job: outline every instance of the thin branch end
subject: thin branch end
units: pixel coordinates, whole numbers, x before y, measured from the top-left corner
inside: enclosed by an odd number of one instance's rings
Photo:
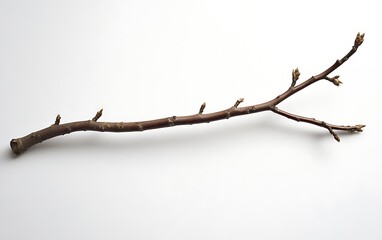
[[[96,122],[102,115],[103,109],[102,109],[96,113],[95,117],[93,117],[92,121]]]

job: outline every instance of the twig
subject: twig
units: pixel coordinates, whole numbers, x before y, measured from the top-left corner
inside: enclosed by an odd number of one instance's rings
[[[103,110],[98,111],[92,120],[72,122],[64,124],[60,124],[61,115],[57,115],[56,119],[54,124],[44,129],[32,133],[23,137],[11,140],[10,145],[13,152],[17,155],[25,151],[32,146],[57,136],[79,131],[121,132],[143,131],[146,130],[183,125],[206,123],[223,119],[265,111],[270,111],[296,121],[309,123],[321,127],[326,128],[335,139],[340,142],[339,136],[333,130],[338,130],[352,132],[361,132],[365,125],[360,124],[353,126],[347,126],[330,124],[326,122],[289,113],[276,107],[280,103],[294,94],[314,83],[320,80],[327,80],[337,86],[343,83],[339,80],[339,76],[329,77],[328,75],[338,68],[352,56],[363,42],[364,38],[364,34],[358,33],[351,49],[343,58],[338,60],[326,70],[319,74],[311,77],[296,86],[300,73],[297,67],[292,72],[292,81],[291,85],[286,91],[270,101],[264,103],[242,107],[238,107],[245,99],[239,98],[232,107],[224,110],[212,113],[203,113],[206,106],[205,102],[202,104],[197,114],[186,116],[173,116],[154,120],[135,122],[97,122],[102,115]]]

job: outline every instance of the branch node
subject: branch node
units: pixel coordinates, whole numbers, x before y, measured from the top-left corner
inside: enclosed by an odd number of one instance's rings
[[[292,71],[292,82],[291,87],[294,87],[298,79],[299,79],[300,73],[298,69],[298,68],[294,69]]]
[[[144,129],[140,122],[138,122],[136,123],[139,131],[143,131]]]
[[[270,107],[269,105],[270,110],[274,112],[278,112],[279,110],[275,105],[271,105]]]
[[[169,126],[174,126],[175,125],[175,121],[177,117],[175,116],[170,117],[168,118]]]
[[[247,108],[247,112],[248,114],[251,113],[255,112],[256,109],[255,106],[251,106]]]
[[[201,106],[199,110],[199,114],[202,114],[206,106],[206,105],[205,101]]]
[[[102,109],[96,113],[95,117],[93,117],[92,121],[96,121],[95,122],[102,116],[103,109]]]
[[[234,105],[235,108],[237,108],[241,102],[242,103],[244,100],[244,98],[239,98]]]
[[[59,125],[60,123],[61,117],[59,113],[56,117],[54,125]]]
[[[339,137],[333,130],[329,125],[324,122],[322,122],[322,125],[326,128],[327,128],[331,135],[332,134],[334,138],[337,142],[340,142],[340,138]]]

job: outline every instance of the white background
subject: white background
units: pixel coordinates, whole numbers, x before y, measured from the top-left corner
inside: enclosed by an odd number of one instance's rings
[[[382,160],[380,151],[381,127],[381,20],[378,1],[77,1],[50,1],[0,0],[0,11],[0,239],[302,239],[382,239]],[[321,72],[349,51],[358,31],[366,32],[365,41],[356,54],[333,74],[339,74],[344,84],[339,88],[326,81],[318,82],[282,103],[279,107],[290,112],[315,118],[336,124],[367,124],[362,134],[340,134],[341,142],[337,143],[326,129],[294,121],[267,112],[206,124],[123,134],[83,132],[55,138],[32,148],[18,158],[12,155],[8,141],[53,124],[56,114],[61,114],[63,122],[91,119],[100,108],[105,109],[101,121],[134,121],[196,113],[203,102],[208,103],[205,112],[219,111],[233,105],[238,98],[245,97],[244,106],[269,100],[286,90],[290,85],[292,68],[299,67],[302,80]]]

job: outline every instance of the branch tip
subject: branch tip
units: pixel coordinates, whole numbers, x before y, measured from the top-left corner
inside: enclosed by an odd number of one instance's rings
[[[93,117],[92,121],[96,121],[95,122],[102,116],[103,109],[102,109],[96,113],[95,117]]]
[[[334,139],[338,142],[340,142],[340,140],[339,136],[335,133],[331,127],[326,125],[328,130],[329,130],[329,132],[333,135]]]
[[[244,98],[239,98],[234,105],[235,108],[237,108],[241,102],[242,103],[244,100]]]
[[[341,76],[337,75],[333,77],[325,77],[325,79],[333,83],[334,85],[339,86],[341,85],[339,84],[343,84],[343,82],[339,80],[339,77]]]
[[[366,125],[361,124],[357,124],[359,125],[356,125],[356,131],[361,132],[364,130],[362,128],[366,127]]]
[[[360,124],[358,124],[356,125],[348,130],[348,131],[352,133],[357,132],[363,132],[363,128],[367,125]]]
[[[199,114],[202,114],[206,106],[206,105],[205,101],[201,106],[199,112]]]
[[[340,142],[340,139],[338,135],[336,134],[333,135],[333,136],[336,141],[339,142]]]
[[[296,83],[299,78],[300,74],[299,69],[297,68],[295,69],[293,69],[292,72],[292,83],[291,85],[292,87],[295,86]]]
[[[59,125],[60,123],[61,117],[59,113],[56,117],[54,125]]]
[[[356,47],[358,47],[363,43],[364,39],[365,33],[362,33],[362,35],[359,31],[358,33],[355,40],[354,45],[354,47],[358,48]]]
[[[340,142],[340,139],[338,135],[333,131],[332,127],[330,127],[327,123],[323,122],[322,121],[322,126],[326,128],[327,128],[330,133],[334,138],[337,142]]]

